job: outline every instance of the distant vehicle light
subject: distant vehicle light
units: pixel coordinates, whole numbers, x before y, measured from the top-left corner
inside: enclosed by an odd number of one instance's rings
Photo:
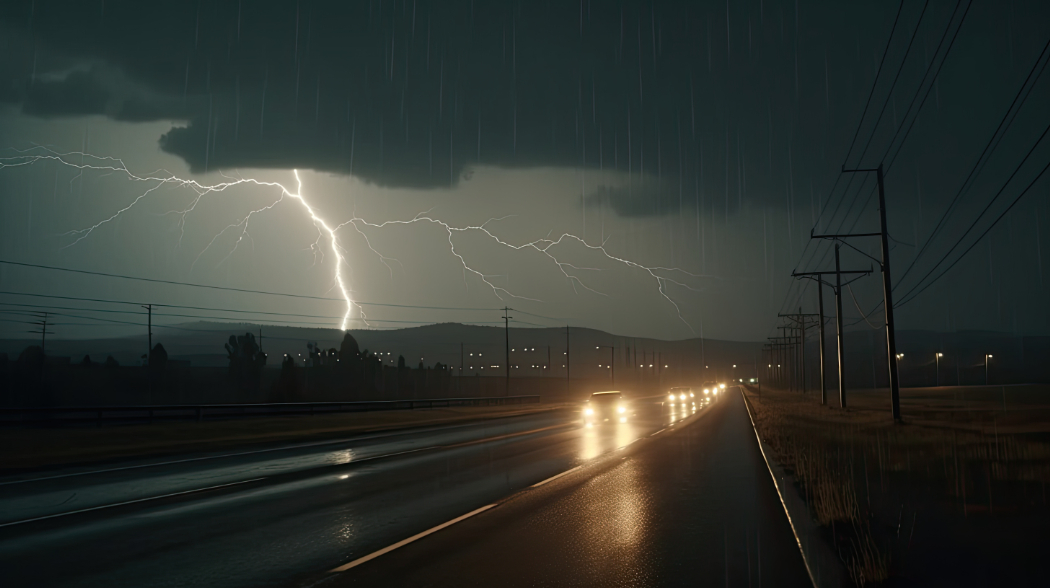
[[[694,398],[694,393],[690,392],[689,394],[690,398]]]
[[[626,423],[627,420],[626,417],[621,417],[620,420],[621,423]]]
[[[584,412],[586,416],[587,415],[592,415],[594,414],[594,410],[591,408],[586,408]]]
[[[672,401],[673,402],[676,398],[674,394],[670,394],[669,397],[670,401]]]
[[[725,389],[726,385],[723,383],[724,384],[720,384],[720,388]]]
[[[706,388],[705,388],[703,392],[705,393],[703,394],[709,394],[710,392],[710,390]]]
[[[619,413],[624,413],[626,412],[626,408],[624,406],[621,406],[617,408]]]

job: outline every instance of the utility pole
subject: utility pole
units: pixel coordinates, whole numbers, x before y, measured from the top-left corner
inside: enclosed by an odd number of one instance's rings
[[[149,372],[150,361],[153,347],[152,344],[152,305],[149,304],[141,306],[146,309],[148,313],[148,348],[146,356],[147,376],[147,397],[148,403],[152,403],[152,384],[153,380],[152,376]]]
[[[27,331],[30,333],[37,334],[37,333],[41,334],[41,347],[42,355],[46,355],[46,334],[54,334],[47,331],[48,318],[49,312],[43,312],[41,313],[35,313],[35,316],[41,320],[29,323],[33,325],[38,325],[41,329],[33,331]]]
[[[782,338],[789,342],[783,347],[784,357],[784,365],[786,366],[790,365],[790,354],[788,346],[793,338],[793,334],[783,334]],[[787,369],[786,380],[790,391],[794,391],[794,377],[793,370]],[[777,328],[783,333],[792,329],[788,326],[781,326]]]
[[[877,168],[853,169],[848,170],[842,167],[842,173],[859,173],[876,172],[877,178],[879,201],[880,233],[833,235],[824,235],[816,236],[811,234],[811,238],[832,238],[838,240],[850,237],[867,237],[878,236],[881,240],[881,258],[880,265],[883,279],[884,311],[891,404],[892,419],[896,422],[901,420],[900,403],[899,376],[898,367],[894,359],[897,355],[896,351],[889,249],[883,167],[881,163]]]
[[[506,365],[505,388],[505,396],[509,396],[510,378],[510,366],[509,355],[510,351],[509,344],[509,318],[509,308],[505,306],[504,310],[505,316],[504,315],[505,323],[505,353]]]
[[[819,281],[817,282],[818,298],[819,332],[820,376],[821,402],[821,406],[826,405],[827,401],[827,394],[825,368],[825,343],[824,318],[823,295],[822,297],[823,284]]]
[[[46,334],[50,334],[47,330],[48,312],[41,313],[36,313],[33,315],[42,320],[34,322],[28,324],[37,325],[40,327],[40,331],[27,331],[30,333],[37,333],[41,334],[41,352],[44,361],[41,364],[41,368],[40,377],[43,378],[45,373],[46,365]]]
[[[832,287],[835,294],[837,346],[837,357],[839,381],[839,393],[840,407],[846,407],[845,373],[844,366],[844,349],[841,296],[841,287],[872,273],[870,269],[865,271],[842,271],[840,265],[840,244],[836,243],[835,248],[835,271],[799,272],[793,272],[793,277],[802,277],[815,280],[820,286],[827,285]],[[823,280],[821,276],[835,274],[835,284],[829,284]],[[858,274],[858,276],[845,283],[842,282],[841,277],[849,274]],[[826,376],[823,368],[824,364],[822,352],[822,383]],[[822,293],[819,303],[821,308],[820,314],[823,315]],[[823,330],[823,320],[821,320],[821,330]]]
[[[802,310],[800,306],[799,311],[800,337],[799,335],[800,365],[800,378],[801,390],[804,395],[806,392],[805,364],[805,315],[802,314]]]
[[[779,314],[778,316],[797,322],[800,331],[799,340],[799,346],[800,356],[799,361],[801,384],[801,389],[804,394],[806,392],[805,365],[805,330],[806,326],[805,322],[807,317],[814,317],[819,315],[811,313],[807,314],[803,313],[800,307],[798,314]]]
[[[793,337],[786,336],[772,337],[767,338],[772,342],[768,345],[773,356],[771,360],[774,372],[774,379],[778,382],[782,384],[787,381],[781,369],[781,365],[786,365],[786,351],[787,347],[793,344],[792,341]]]
[[[836,283],[835,292],[836,314],[837,349],[839,380],[839,387],[840,407],[845,409],[846,403],[845,374],[844,367],[843,315],[841,300],[841,286],[840,251],[840,245],[835,243],[835,269]]]
[[[148,365],[151,352],[153,348],[152,343],[152,328],[151,324],[152,308],[152,304],[140,306],[148,311],[148,348],[146,356]]]

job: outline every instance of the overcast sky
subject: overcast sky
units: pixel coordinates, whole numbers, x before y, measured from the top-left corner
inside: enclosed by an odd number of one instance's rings
[[[338,2],[61,2],[12,0],[0,7],[0,149],[0,260],[334,299],[280,297],[135,282],[0,265],[0,290],[311,315],[281,320],[339,325],[346,310],[336,269],[353,301],[349,326],[394,327],[419,322],[500,322],[505,304],[519,320],[549,327],[569,323],[632,336],[760,340],[769,335],[779,311],[815,311],[816,291],[791,279],[791,270],[831,270],[830,244],[809,240],[809,233],[878,230],[874,177],[840,175],[840,167],[887,167],[886,196],[900,329],[982,329],[1045,334],[1049,331],[1048,180],[1038,180],[983,240],[975,241],[1050,162],[1050,146],[1037,142],[1050,120],[1050,81],[1042,78],[1050,5],[1040,1],[948,1],[864,2],[795,0],[606,2],[365,0]],[[856,282],[842,304],[849,323],[864,329],[881,325],[880,301],[882,284],[875,275]],[[922,251],[1035,66],[1029,94],[928,247]],[[842,254],[844,269],[868,269],[878,241],[861,239]],[[245,178],[284,186],[244,183],[200,197],[191,187],[147,179],[173,176],[208,186]],[[912,301],[908,296],[953,262],[976,241],[966,257]],[[1,301],[86,307],[82,301],[31,300],[4,294]],[[1035,148],[999,197],[992,200],[1034,144]],[[18,321],[0,324],[0,334],[24,330]],[[93,328],[69,325],[70,336]]]

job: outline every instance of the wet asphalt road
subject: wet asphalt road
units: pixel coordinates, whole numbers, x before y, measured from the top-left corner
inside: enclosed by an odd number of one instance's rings
[[[433,430],[362,437],[341,442],[227,456],[192,456],[159,464],[135,463],[101,472],[54,472],[61,477],[0,480],[0,565],[5,586],[161,586],[634,585],[801,586],[809,584],[799,552],[760,454],[740,395],[732,390],[711,403],[669,404],[663,398],[635,400],[629,422],[582,427],[575,412],[550,413]],[[336,573],[335,569],[489,504],[496,506],[367,562]],[[568,474],[535,488],[531,486],[570,470]]]

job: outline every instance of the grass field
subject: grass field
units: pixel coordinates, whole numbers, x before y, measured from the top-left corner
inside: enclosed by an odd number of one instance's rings
[[[745,392],[754,410],[759,433],[772,446],[781,465],[793,472],[815,519],[824,527],[857,585],[874,584],[897,578],[923,579],[943,585],[948,577],[973,580],[973,574],[1004,566],[1022,576],[1043,560],[1035,551],[1048,545],[1037,525],[1049,522],[1045,487],[1050,478],[1050,385],[906,389],[900,394],[903,423],[894,424],[890,416],[888,390],[849,392],[847,409],[820,406],[819,394],[750,389]],[[952,558],[971,551],[977,557],[949,568]],[[829,403],[837,404],[837,391],[829,391]]]

